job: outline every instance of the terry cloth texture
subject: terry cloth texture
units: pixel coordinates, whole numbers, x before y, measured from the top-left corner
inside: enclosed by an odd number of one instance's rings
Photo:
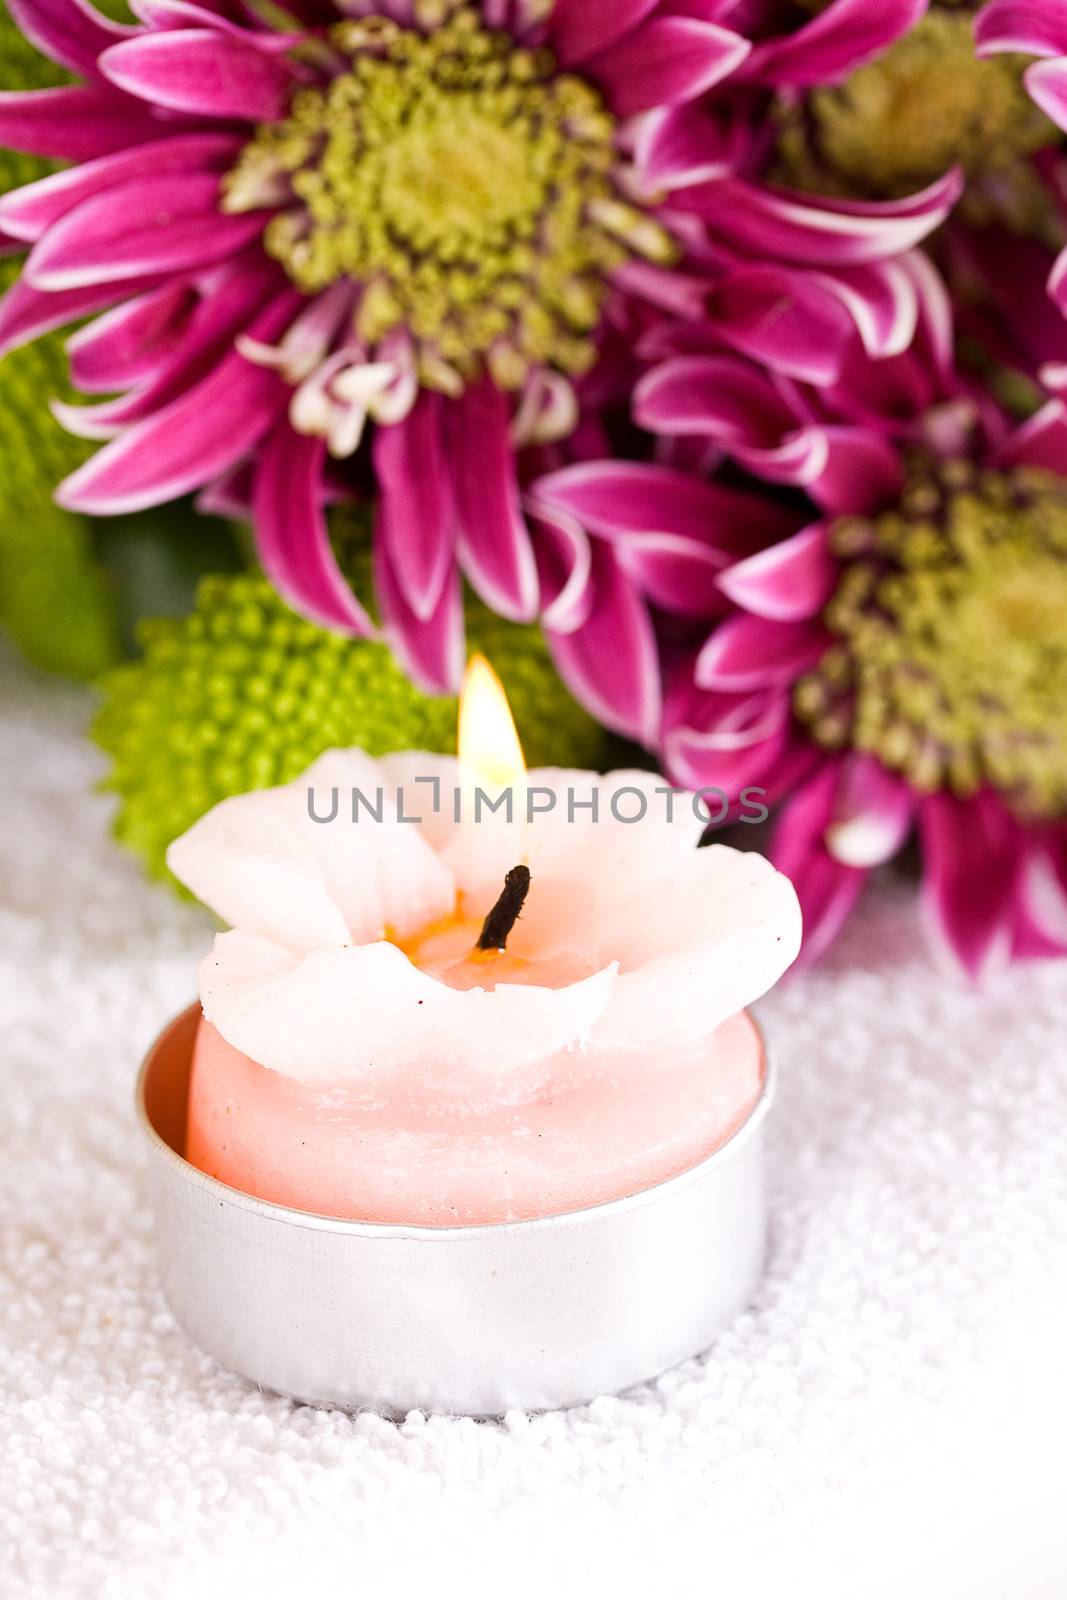
[[[401,1424],[292,1405],[220,1370],[176,1328],[159,1293],[146,1200],[145,1162],[130,1103],[136,1065],[155,1032],[194,992],[194,963],[211,936],[207,918],[146,881],[106,836],[110,802],[89,792],[102,763],[84,737],[90,697],[34,677],[0,657],[0,1588],[1,1600],[288,1600],[463,1595],[645,1596],[737,1600],[1066,1600],[1065,1445],[1067,1423],[1067,967],[1045,965],[1006,975],[980,997],[937,968],[922,941],[912,894],[875,889],[848,936],[820,970],[784,986],[760,1009],[782,1076],[771,1128],[773,1238],[769,1272],[755,1303],[710,1350],[647,1388],[564,1413],[486,1423],[414,1414]]]

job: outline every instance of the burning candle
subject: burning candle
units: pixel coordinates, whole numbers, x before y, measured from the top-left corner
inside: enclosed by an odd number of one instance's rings
[[[647,772],[526,771],[503,691],[485,663],[470,668],[461,704],[459,759],[410,752],[375,761],[360,751],[330,751],[295,783],[222,801],[170,848],[170,868],[228,924],[198,973],[202,1011],[191,1073],[186,1158],[236,1189],[296,1209],[358,1220],[442,1226],[554,1216],[648,1188],[700,1162],[742,1125],[760,1094],[763,1066],[759,1037],[743,1009],[776,982],[799,949],[800,913],[792,886],[760,856],[716,845],[700,850],[701,809]]]

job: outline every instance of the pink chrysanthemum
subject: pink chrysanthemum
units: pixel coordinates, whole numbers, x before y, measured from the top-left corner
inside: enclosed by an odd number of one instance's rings
[[[995,62],[1007,55],[1014,58],[1037,57],[1022,72],[1022,85],[1053,131],[1067,132],[1067,8],[1053,0],[992,0],[978,8],[974,24],[975,48],[980,59]],[[1067,241],[1067,154],[1062,137],[1058,141],[1055,163],[1047,151],[1044,169],[1049,179],[1058,237],[1045,246]],[[1067,361],[1067,337],[1061,328],[1051,330],[1038,311],[1031,342],[1038,350],[1040,363]],[[1061,248],[1048,278],[1048,292],[1059,311],[1067,317],[1067,248]],[[1028,274],[1043,268],[1046,262],[1031,242],[1021,265]],[[1026,286],[1014,275],[1014,302],[1029,301]],[[989,273],[995,273],[1004,261],[1003,250],[998,259],[989,264]],[[1017,320],[1026,321],[1026,312]]]
[[[756,170],[816,193],[878,199],[905,195],[956,168],[964,180],[960,201],[929,246],[954,295],[958,325],[970,359],[1034,378],[1050,363],[1067,361],[1067,329],[1059,313],[1067,307],[1065,269],[1055,261],[1067,239],[1067,97],[1062,62],[1032,60],[1067,49],[1064,7],[1035,0],[922,0],[910,27],[839,81],[789,86],[756,112],[750,140]],[[1023,407],[1032,399],[1025,388],[1014,382],[1003,391]]]
[[[895,855],[918,827],[927,901],[937,927],[969,973],[980,974],[999,958],[1067,953],[1067,415],[1055,399],[1014,432],[995,406],[960,381],[952,367],[950,310],[931,268],[919,257],[902,262],[920,296],[920,321],[911,350],[877,363],[855,350],[833,383],[817,388],[774,377],[731,353],[676,353],[649,373],[636,391],[637,420],[689,454],[697,443],[780,488],[766,496],[762,529],[751,488],[729,544],[715,537],[713,482],[667,467],[589,463],[549,477],[536,488],[549,504],[578,517],[624,525],[640,478],[671,475],[670,517],[675,540],[696,552],[716,543],[720,571],[709,575],[726,615],[703,639],[674,640],[662,743],[665,766],[677,782],[738,798],[747,786],[762,787],[779,810],[773,846],[775,862],[794,879],[804,907],[808,956],[817,955],[837,933],[871,870]]]
[[[571,455],[589,451],[579,423],[626,393],[630,345],[656,316],[700,317],[725,342],[800,378],[818,378],[856,319],[874,353],[900,348],[909,334],[909,298],[890,259],[936,226],[955,197],[954,180],[886,205],[805,200],[736,176],[734,155],[753,95],[847,71],[906,27],[920,0],[837,0],[814,18],[776,27],[773,0],[348,0],[301,0],[263,8],[248,0],[136,0],[137,27],[116,26],[81,0],[10,0],[23,31],[84,84],[0,98],[0,139],[77,165],[0,203],[0,228],[31,248],[23,276],[0,310],[0,337],[8,347],[45,329],[104,310],[69,341],[73,376],[82,391],[120,396],[61,414],[71,429],[109,442],[59,490],[62,504],[97,514],[140,508],[200,488],[208,505],[250,505],[264,567],[289,599],[326,624],[364,634],[372,624],[336,566],[323,506],[373,478],[380,493],[374,579],[388,634],[422,682],[452,686],[462,663],[460,572],[504,616],[542,617],[566,674],[612,726],[649,740],[660,711],[649,615],[664,586],[654,555],[638,565],[561,515],[526,515],[517,452],[571,438]],[[814,262],[834,293],[814,295],[800,269]],[[619,659],[617,693],[599,663],[605,648]]]

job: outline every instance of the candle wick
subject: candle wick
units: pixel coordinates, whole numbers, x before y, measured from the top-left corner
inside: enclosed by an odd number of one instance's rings
[[[520,864],[510,869],[506,875],[503,889],[497,901],[486,917],[475,948],[481,951],[504,951],[508,937],[523,908],[530,886],[531,875],[528,867]]]

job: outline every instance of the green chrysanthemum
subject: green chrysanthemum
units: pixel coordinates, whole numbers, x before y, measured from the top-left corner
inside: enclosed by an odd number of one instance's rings
[[[117,635],[109,590],[94,558],[88,521],[57,510],[51,499],[56,484],[88,457],[92,446],[67,434],[51,416],[47,403],[52,396],[70,397],[61,334],[52,334],[8,355],[0,364],[0,617],[23,652],[39,666],[75,677],[92,677],[116,659]],[[4,11],[0,11],[0,71],[4,85],[25,88],[47,87],[63,81],[64,75],[36,52]],[[46,162],[0,149],[0,193],[41,177],[50,169]],[[18,273],[17,260],[0,262],[0,289],[6,289]]]
[[[93,728],[96,740],[114,760],[106,785],[121,797],[114,831],[121,842],[140,855],[153,875],[165,876],[165,847],[217,801],[235,793],[290,781],[328,747],[360,746],[375,755],[400,748],[455,750],[456,701],[423,695],[407,678],[383,644],[349,640],[321,629],[292,613],[262,576],[251,574],[204,579],[192,614],[180,620],[156,618],[141,625],[144,659],[117,667],[104,680],[105,701]],[[502,621],[477,604],[468,613],[468,641],[492,660],[507,689],[530,764],[598,765],[604,750],[604,733],[569,695],[556,674],[539,630]]]

